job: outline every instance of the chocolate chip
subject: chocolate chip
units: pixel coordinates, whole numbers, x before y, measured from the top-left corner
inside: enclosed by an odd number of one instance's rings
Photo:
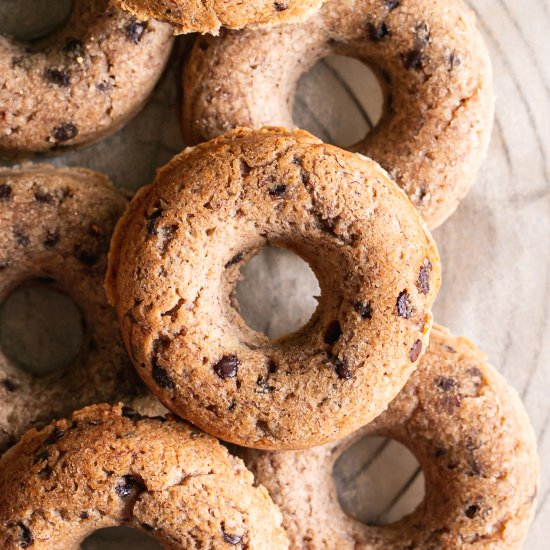
[[[439,376],[435,379],[435,383],[438,388],[446,392],[451,390],[455,388],[456,386],[456,382],[453,378],[449,378],[444,376]]]
[[[423,66],[423,54],[420,48],[414,48],[405,54],[404,60],[404,64],[407,69],[412,70],[421,70]]]
[[[450,70],[452,70],[461,65],[462,61],[461,59],[456,52],[452,52],[449,57],[449,60]]]
[[[8,268],[10,264],[8,260],[0,260],[0,272],[1,272]]]
[[[152,368],[152,375],[153,379],[157,385],[161,388],[168,389],[174,389],[174,383],[166,370],[158,365],[154,365]]]
[[[60,87],[69,87],[70,83],[70,71],[66,70],[61,70],[53,68],[47,68],[44,72],[43,76],[45,80],[51,83]]]
[[[385,2],[387,7],[390,12],[400,6],[401,2],[401,0],[386,0],[386,2]]]
[[[413,362],[413,363],[417,361],[421,353],[422,349],[422,342],[421,340],[417,340],[414,344],[409,353],[409,357],[411,362]]]
[[[126,498],[133,493],[140,492],[146,489],[145,488],[144,484],[133,476],[129,475],[124,475],[121,479],[120,483],[115,486],[115,491],[117,495],[121,498]]]
[[[84,54],[84,48],[83,44],[79,39],[75,38],[68,38],[65,45],[63,51],[68,54],[72,55],[76,57],[82,57]]]
[[[222,379],[232,378],[236,377],[237,373],[238,367],[240,363],[238,359],[235,355],[224,355],[214,366],[213,368],[218,377]]]
[[[241,262],[244,256],[244,252],[240,252],[233,256],[224,266],[226,269]]]
[[[146,28],[146,23],[138,21],[134,18],[132,18],[125,27],[125,33],[128,40],[135,44],[139,43]]]
[[[158,220],[163,214],[163,209],[155,209],[151,214],[147,216],[148,222],[146,226],[147,233],[152,236],[156,236],[158,233],[157,224]]]
[[[236,545],[240,543],[243,537],[242,535],[231,534],[227,533],[225,531],[221,531],[223,532],[223,541],[231,545]]]
[[[50,455],[49,451],[45,450],[38,453],[34,456],[33,463],[35,465],[41,462],[47,461]]]
[[[5,201],[10,199],[12,194],[12,187],[8,184],[3,183],[5,184],[0,184],[0,200],[4,200]]]
[[[258,393],[268,393],[272,392],[275,388],[275,387],[270,385],[267,377],[260,375],[257,379],[256,384],[258,388]]]
[[[325,332],[324,337],[324,342],[327,344],[332,345],[336,343],[342,335],[342,331],[340,323],[337,319],[329,323]]]
[[[334,364],[334,368],[337,375],[339,379],[346,380],[350,380],[353,376],[353,374],[349,367],[347,361],[338,359]]]
[[[414,310],[414,309],[410,301],[410,296],[406,289],[399,294],[396,304],[396,309],[397,315],[406,319],[410,318]]]
[[[90,250],[80,245],[75,246],[74,256],[78,261],[86,266],[90,267],[96,264],[99,259],[99,252]]]
[[[84,511],[80,513],[80,518],[84,520],[89,519],[89,513],[85,511]]]
[[[22,522],[18,522],[17,526],[19,527],[20,531],[19,540],[20,538],[20,546],[23,548],[27,548],[31,546],[34,542],[32,534],[29,528]]]
[[[17,243],[21,246],[25,247],[29,245],[30,243],[30,239],[28,236],[22,229],[18,228],[13,228],[13,235]]]
[[[273,374],[277,372],[278,368],[278,366],[274,359],[270,359],[268,363],[268,372],[271,374]]]
[[[43,243],[44,247],[49,248],[51,248],[58,244],[58,243],[60,239],[60,233],[59,229],[54,230],[56,231],[47,231],[46,237],[44,238]]]
[[[133,409],[127,406],[123,406],[121,410],[121,412],[122,416],[127,418],[131,420],[132,422],[136,422],[141,419],[143,418],[142,415]]]
[[[102,81],[96,85],[97,90],[103,93],[107,92],[112,90],[113,87],[111,82],[107,81]]]
[[[271,188],[270,188],[268,192],[271,197],[281,199],[279,198],[283,198],[287,191],[287,185],[283,184],[279,184],[275,186]]]
[[[433,453],[434,457],[439,458],[446,455],[447,452],[446,449],[445,449],[441,447],[436,447],[436,448]]]
[[[14,392],[18,389],[18,385],[13,382],[12,380],[8,379],[3,379],[1,383],[4,388],[10,393]]]
[[[51,204],[53,201],[53,195],[43,189],[40,189],[34,192],[34,198],[37,202]]]
[[[473,519],[478,513],[480,509],[480,506],[476,504],[473,504],[466,509],[464,513],[468,518]]]
[[[426,295],[430,292],[430,273],[432,269],[432,263],[428,260],[426,260],[420,269],[418,278],[416,284],[416,286],[419,292]]]
[[[382,22],[380,25],[376,25],[370,22],[367,26],[368,35],[370,39],[375,42],[379,42],[389,35],[389,30],[386,23]]]
[[[76,126],[72,123],[66,122],[54,128],[52,132],[53,138],[58,142],[64,142],[70,140],[74,138],[78,135],[78,130]]]
[[[14,69],[23,65],[23,56],[14,56],[11,60],[11,68]]]
[[[367,302],[356,302],[354,306],[355,311],[359,314],[362,319],[371,319],[372,317],[372,311],[371,302],[369,301]]]
[[[52,445],[59,441],[60,439],[64,437],[65,433],[66,432],[58,427],[55,427],[55,428],[48,437],[45,441],[46,446],[47,445]]]
[[[285,11],[289,7],[285,4],[280,2],[274,2],[274,6],[276,11],[281,12],[281,11]]]

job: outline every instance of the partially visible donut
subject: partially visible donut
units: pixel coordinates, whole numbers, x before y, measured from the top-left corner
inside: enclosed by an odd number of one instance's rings
[[[182,123],[186,142],[192,144],[209,139],[235,127],[272,125],[293,126],[292,114],[293,100],[298,78],[319,60],[331,54],[356,57],[375,70],[385,95],[382,118],[372,131],[353,149],[379,162],[407,194],[431,228],[438,226],[454,211],[474,180],[488,147],[494,110],[491,63],[472,12],[459,0],[328,0],[315,16],[300,24],[280,26],[274,29],[224,33],[220,38],[202,37],[197,40],[184,73]]]
[[[194,32],[218,34],[221,27],[240,29],[246,26],[257,25],[269,27],[284,22],[293,22],[300,21],[311,15],[321,4],[325,0],[245,0],[209,0],[208,2],[192,0],[115,0],[116,4],[141,19],[154,18],[169,22],[173,27],[174,33],[179,34]]]
[[[292,548],[355,550],[404,548],[454,550],[458,548],[487,549],[519,549],[533,517],[538,483],[538,461],[533,430],[518,395],[467,339],[452,336],[446,329],[434,325],[428,350],[404,389],[384,413],[370,425],[342,441],[302,452],[263,452],[244,450],[245,461],[281,509]],[[382,526],[367,526],[347,516],[340,508],[332,475],[334,464],[342,454],[361,438],[375,435],[391,437],[409,447],[421,464],[425,476],[426,492],[424,500],[413,513],[393,524]]]
[[[436,246],[412,204],[376,163],[318,140],[306,131],[273,129],[236,131],[183,152],[158,172],[156,182],[138,192],[113,235],[106,284],[109,301],[116,306],[125,342],[140,375],[166,407],[219,438],[246,446],[271,449],[303,448],[337,439],[366,424],[386,408],[408,379],[428,341],[432,306],[440,286],[440,264]],[[241,266],[267,244],[288,248],[308,262],[320,281],[321,293],[317,310],[302,329],[274,341],[246,326],[231,297]]]
[[[68,368],[41,377],[35,376],[17,367],[0,351],[0,453],[32,424],[68,414],[76,408],[95,402],[131,398],[141,386],[125,351],[114,313],[107,303],[102,284],[106,266],[110,239],[115,223],[124,210],[127,200],[109,184],[105,176],[83,169],[56,169],[47,165],[24,165],[17,169],[0,168],[0,304],[16,288],[26,283],[36,282],[56,288],[70,296],[80,309],[84,323],[84,340],[80,353]]]
[[[254,485],[254,479],[241,460],[233,456],[216,440],[186,423],[172,418],[148,418],[122,406],[95,405],[73,413],[71,420],[58,421],[39,431],[31,430],[0,459],[0,547],[5,550],[74,550],[89,535],[99,529],[123,524],[148,533],[169,549],[210,548],[214,549],[247,548],[253,550],[282,550],[288,548],[286,536],[281,526],[281,516],[264,487]]]
[[[0,154],[4,156],[27,156],[33,153],[54,152],[61,149],[93,142],[117,130],[143,106],[161,74],[170,54],[173,39],[169,25],[152,20],[142,23],[124,12],[112,7],[109,0],[75,0],[70,18],[62,28],[43,39],[31,42],[22,42],[8,36],[0,35]]]

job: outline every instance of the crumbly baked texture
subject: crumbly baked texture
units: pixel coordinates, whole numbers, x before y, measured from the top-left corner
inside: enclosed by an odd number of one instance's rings
[[[173,39],[170,26],[153,20],[142,22],[112,6],[109,0],[75,0],[72,13],[65,26],[43,39],[31,42],[20,42],[12,37],[0,35],[0,156],[28,156],[33,153],[52,152],[95,141],[115,131],[142,107],[160,76],[169,56]]]
[[[268,30],[248,30],[240,33],[226,32],[218,39],[202,37],[197,40],[184,72],[183,85],[182,127],[187,144],[199,143],[238,126],[258,127],[269,125],[293,126],[292,115],[293,100],[298,78],[323,57],[334,54],[359,58],[376,72],[385,95],[382,117],[374,129],[354,149],[379,162],[407,194],[431,228],[438,226],[454,211],[474,180],[488,147],[494,111],[494,99],[490,58],[477,28],[473,13],[459,0],[328,0],[316,15],[299,24],[282,26]]]
[[[440,264],[435,244],[412,204],[374,161],[323,143],[305,131],[272,129],[238,130],[194,148],[185,150],[159,171],[155,182],[137,193],[113,235],[106,285],[107,296],[116,307],[125,341],[138,372],[167,408],[220,438],[246,446],[262,448],[305,448],[341,437],[375,418],[405,384],[427,344],[432,317],[430,310],[440,285]],[[273,341],[245,325],[232,294],[242,264],[266,245],[286,247],[306,260],[318,277],[322,293],[317,310],[307,324],[298,331]]]
[[[26,283],[38,283],[55,288],[69,295],[79,307],[84,323],[84,337],[81,351],[70,367],[39,377],[15,367],[0,351],[0,452],[6,449],[24,431],[34,424],[48,422],[53,418],[68,415],[72,410],[94,402],[128,399],[145,393],[125,350],[114,311],[108,306],[103,287],[110,238],[115,224],[127,204],[125,197],[111,186],[105,176],[85,169],[56,169],[51,166],[26,164],[18,168],[0,168],[0,303],[17,287]]]
[[[180,34],[194,32],[218,34],[222,26],[233,29],[241,29],[246,26],[259,26],[268,27],[285,22],[294,22],[301,21],[315,12],[320,6],[324,0],[245,0],[211,0],[207,2],[199,0],[115,0],[116,4],[141,19],[155,18],[160,20],[169,22],[172,26],[175,34]]]
[[[486,360],[485,356],[466,339],[452,336],[447,329],[434,325],[428,350],[404,389],[381,416],[370,425],[342,441],[302,452],[266,452],[243,450],[245,461],[281,508],[291,547],[314,550],[338,548],[342,550],[411,548],[442,549],[519,549],[533,516],[538,483],[538,462],[534,433],[518,395]],[[426,498],[413,513],[394,524],[376,527],[363,525],[346,515],[339,506],[332,474],[334,463],[351,445],[363,437],[376,435],[388,436],[406,445],[417,457],[425,474]]]
[[[6,550],[26,549],[66,550],[79,548],[79,543],[97,529],[124,524],[145,531],[170,549],[215,548],[288,549],[286,536],[281,526],[281,516],[264,487],[254,485],[254,479],[241,460],[233,456],[216,440],[184,422],[169,418],[148,418],[121,406],[95,405],[73,413],[71,420],[60,420],[39,431],[31,430],[0,459],[0,546]]]

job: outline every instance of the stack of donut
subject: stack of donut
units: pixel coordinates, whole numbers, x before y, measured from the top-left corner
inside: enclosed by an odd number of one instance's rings
[[[142,107],[167,62],[174,33],[201,32],[183,68],[182,130],[189,147],[158,171],[155,182],[139,190],[130,202],[101,175],[88,170],[27,163],[0,171],[0,300],[26,281],[52,285],[72,295],[83,312],[87,336],[74,365],[40,379],[24,372],[0,354],[0,548],[73,549],[97,529],[123,524],[148,533],[167,548],[346,549],[519,548],[532,518],[538,482],[538,463],[532,429],[518,396],[470,342],[433,323],[431,310],[441,285],[440,256],[429,231],[450,216],[471,185],[487,149],[493,114],[491,66],[473,17],[460,0],[266,0],[197,2],[189,0],[77,0],[65,26],[39,42],[25,43],[0,35],[0,154],[12,158],[59,151],[98,140],[115,131]],[[359,58],[374,69],[385,92],[384,114],[375,129],[349,152],[292,127],[292,102],[298,76],[331,52]],[[358,439],[377,434],[405,444],[416,455],[425,475],[426,495],[416,511],[385,526],[364,525],[346,515],[339,507],[331,471],[337,459]],[[242,318],[233,295],[241,267],[267,244],[292,250],[310,264],[322,289],[317,309],[303,328],[274,341],[250,328]],[[232,444],[230,452],[216,438]]]

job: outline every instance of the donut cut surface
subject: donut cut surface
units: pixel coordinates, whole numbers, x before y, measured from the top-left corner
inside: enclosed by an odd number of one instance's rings
[[[320,6],[324,0],[284,0],[280,1],[262,0],[211,0],[207,2],[194,0],[115,0],[117,5],[133,14],[140,19],[154,18],[168,22],[172,25],[175,34],[180,34],[194,32],[218,34],[222,26],[233,29],[241,29],[246,26],[255,26],[270,27],[285,22],[293,22],[300,21],[313,14]]]
[[[218,39],[202,37],[197,40],[183,75],[182,125],[186,143],[198,143],[236,127],[260,127],[266,125],[293,126],[292,110],[298,79],[319,60],[332,54],[357,58],[373,69],[383,89],[385,100],[381,119],[372,131],[352,148],[380,163],[407,194],[431,228],[437,227],[455,210],[474,180],[488,147],[494,111],[491,63],[472,12],[459,0],[328,0],[316,15],[299,24],[282,26],[269,30],[249,30],[242,32],[226,32]]]
[[[87,536],[101,528],[125,525],[146,532],[169,549],[214,548],[288,549],[286,536],[281,526],[281,516],[264,487],[254,485],[254,479],[241,460],[233,456],[216,440],[186,423],[170,418],[147,418],[123,406],[95,405],[73,413],[71,420],[60,420],[39,431],[31,430],[0,459],[0,546],[6,550],[30,548],[41,550],[76,550]]]
[[[66,148],[93,142],[114,132],[141,109],[160,76],[168,59],[173,39],[169,25],[152,20],[141,22],[112,6],[109,0],[74,0],[71,16],[64,26],[43,39],[25,42],[0,34],[0,156],[21,157],[36,153],[55,152]]]
[[[366,549],[427,548],[518,549],[533,518],[538,484],[538,461],[534,434],[527,415],[517,394],[494,368],[487,364],[486,357],[466,339],[452,336],[447,329],[434,325],[428,350],[403,390],[384,412],[372,423],[344,440],[301,452],[266,452],[243,450],[245,462],[254,473],[258,482],[264,484],[283,513],[283,522],[292,548],[327,549]],[[415,454],[423,469],[426,486],[425,498],[413,513],[392,524],[381,526],[367,526],[346,515],[340,507],[332,475],[334,465],[346,450],[365,436],[388,436],[405,445]]]
[[[106,282],[108,298],[117,310],[125,342],[140,375],[167,408],[220,438],[246,446],[271,449],[308,447],[341,437],[375,418],[405,384],[427,344],[432,315],[429,311],[440,286],[440,264],[435,244],[411,203],[375,162],[323,143],[305,131],[266,128],[260,131],[238,130],[194,148],[185,150],[159,171],[156,182],[138,192],[114,233]],[[319,306],[307,324],[298,331],[273,341],[247,327],[232,296],[241,265],[267,244],[288,248],[308,262],[321,283]]]
[[[21,168],[0,168],[0,304],[15,289],[27,283],[38,283],[62,291],[74,300],[82,315],[84,326],[84,339],[79,354],[68,367],[43,376],[33,375],[19,368],[0,352],[0,452],[6,449],[24,431],[34,423],[48,422],[53,418],[69,414],[74,409],[94,402],[118,400],[132,397],[141,386],[125,350],[115,315],[106,300],[103,285],[110,239],[115,224],[127,204],[125,197],[111,186],[105,176],[85,169],[56,169],[48,165],[25,164]]]

